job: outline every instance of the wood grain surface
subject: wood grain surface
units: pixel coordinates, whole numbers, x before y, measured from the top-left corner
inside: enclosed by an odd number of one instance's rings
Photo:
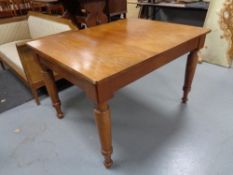
[[[94,83],[109,77],[127,69],[136,64],[138,64],[151,58],[167,50],[175,47],[202,35],[208,32],[208,30],[189,26],[157,22],[153,22],[145,20],[134,19],[130,20],[123,20],[111,23],[111,25],[107,24],[91,28],[86,30],[74,32],[69,32],[49,37],[28,43],[30,46],[45,54],[56,62],[79,74],[80,74]]]

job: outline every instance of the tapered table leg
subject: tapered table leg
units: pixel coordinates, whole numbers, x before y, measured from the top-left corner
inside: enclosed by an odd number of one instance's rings
[[[47,90],[49,94],[54,107],[57,113],[57,117],[60,119],[64,117],[64,114],[61,109],[61,104],[58,94],[57,88],[55,83],[55,79],[53,73],[50,69],[48,69],[43,66],[42,67],[42,72],[44,80]]]
[[[190,53],[187,60],[186,70],[185,75],[185,79],[183,89],[184,93],[183,94],[182,102],[185,103],[188,101],[188,94],[191,90],[191,87],[195,72],[198,61],[198,56],[197,54],[198,50],[197,50],[190,52]]]
[[[112,166],[113,162],[111,158],[112,150],[112,144],[111,125],[111,117],[110,110],[107,104],[103,103],[105,104],[97,104],[97,106],[95,110],[94,109],[96,124],[99,134],[100,141],[101,145],[102,153],[104,157],[104,164],[106,168],[110,168]]]

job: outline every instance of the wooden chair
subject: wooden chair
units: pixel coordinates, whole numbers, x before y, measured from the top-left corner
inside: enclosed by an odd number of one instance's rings
[[[64,11],[64,7],[59,3],[45,2],[41,2],[43,1],[39,2],[39,1],[28,0],[26,1],[30,1],[30,4],[32,11],[43,12],[41,13],[52,14],[56,14],[63,15]]]
[[[12,0],[13,7],[15,11],[15,13],[17,16],[25,14],[24,13],[25,5],[24,0]]]
[[[0,0],[0,18],[3,18],[15,16],[15,12],[11,2],[8,0]]]
[[[25,7],[27,10],[28,11],[32,10],[31,9],[31,0],[24,0]]]
[[[28,12],[29,11],[32,9],[31,4],[31,0],[11,0],[13,9],[14,9],[15,13],[15,15],[19,16],[24,15],[26,15]]]

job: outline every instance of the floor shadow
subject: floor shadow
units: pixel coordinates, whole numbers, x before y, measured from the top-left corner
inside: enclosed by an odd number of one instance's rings
[[[156,98],[154,101],[150,101],[150,105],[135,97],[135,94],[131,94],[120,91],[113,99],[110,104],[112,111],[113,146],[115,154],[112,156],[115,161],[113,168],[116,168],[123,164],[127,163],[127,165],[139,165],[148,159],[153,155],[154,156],[159,153],[163,146],[169,139],[175,136],[181,126],[183,125],[187,111],[185,105],[180,104],[179,101],[173,101],[167,104],[166,99],[160,99]],[[92,110],[94,105],[88,100],[82,92],[78,92],[66,101],[63,106],[64,110],[68,113],[65,119],[75,123],[79,124],[77,132],[92,134],[97,136],[96,128]],[[78,138],[84,140],[88,146],[96,153],[96,147],[99,143],[94,144],[98,139],[97,137],[95,141],[83,138]],[[87,127],[82,127],[85,131],[80,131],[80,125],[84,125]],[[70,110],[72,110],[72,115],[70,114]],[[172,106],[166,106],[172,104]]]
[[[151,105],[148,105],[131,95],[121,92],[117,96],[112,103],[112,111],[113,139],[113,145],[117,143],[118,149],[117,153],[120,160],[127,162],[127,166],[130,164],[135,165],[139,165],[146,161],[144,160],[150,159],[150,156],[156,157],[156,156],[167,142],[174,137],[184,123],[187,110],[186,109],[185,105],[179,103],[179,101],[174,101],[173,106],[166,106],[166,102],[161,102],[162,99],[157,99],[153,101]],[[115,168],[125,163],[116,161]]]

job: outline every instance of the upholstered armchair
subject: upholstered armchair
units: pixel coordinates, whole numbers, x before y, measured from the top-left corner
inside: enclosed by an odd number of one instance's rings
[[[71,30],[76,30],[76,27],[67,19],[51,16],[33,12],[29,12],[28,16],[5,19],[1,20],[0,25],[0,59],[1,65],[6,65],[23,81],[30,87],[37,104],[39,104],[39,97],[37,91],[40,87],[44,86],[43,79],[41,75],[41,69],[30,49],[26,44],[28,41],[54,34]],[[56,79],[60,78],[57,74]]]

